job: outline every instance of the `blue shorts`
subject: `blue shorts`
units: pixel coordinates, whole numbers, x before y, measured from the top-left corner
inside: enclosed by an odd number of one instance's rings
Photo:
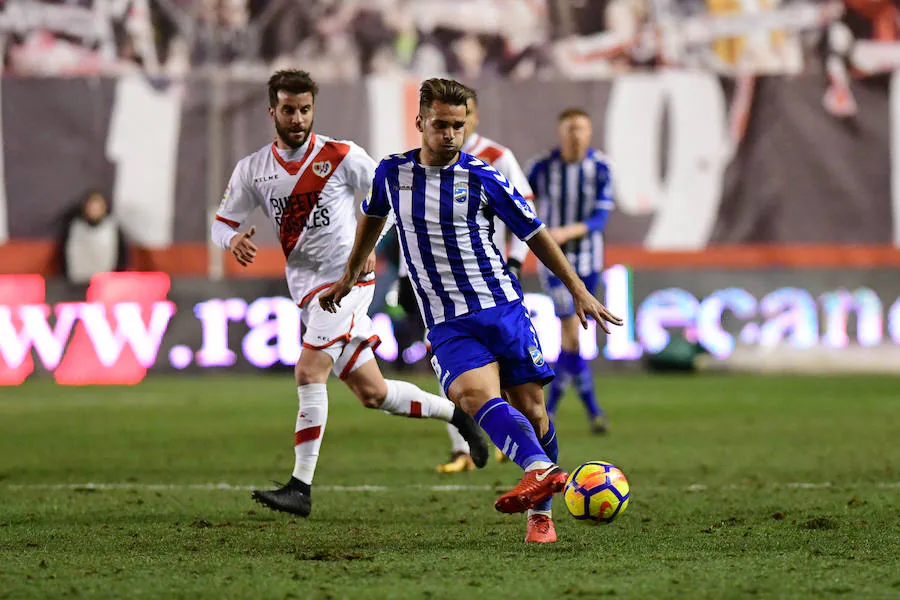
[[[544,359],[538,337],[525,308],[520,300],[486,309],[480,310],[436,325],[429,331],[428,338],[432,346],[432,365],[444,391],[448,390],[452,382],[462,373],[494,362],[498,362],[501,389],[530,382],[537,382],[543,385],[554,379],[554,372]]]
[[[561,319],[569,317],[575,314],[573,297],[565,286],[559,279],[552,275],[547,275],[543,282],[545,291],[552,299],[556,316]],[[592,273],[586,276],[582,276],[581,279],[590,293],[594,295],[600,277],[600,273]]]

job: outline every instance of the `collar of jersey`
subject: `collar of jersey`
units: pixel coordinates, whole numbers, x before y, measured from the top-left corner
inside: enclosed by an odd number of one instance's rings
[[[306,142],[307,148],[302,158],[298,161],[286,161],[279,154],[276,141],[272,143],[272,152],[277,162],[291,175],[296,175],[309,156],[316,142],[315,134],[311,132],[309,137]]]

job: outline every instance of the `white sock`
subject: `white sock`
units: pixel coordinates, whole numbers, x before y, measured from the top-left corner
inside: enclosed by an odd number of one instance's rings
[[[452,419],[455,405],[447,399],[426,392],[408,382],[386,379],[387,389],[387,395],[380,408],[384,411],[394,415],[400,415],[418,418],[436,418],[448,422]]]
[[[320,448],[325,430],[328,408],[328,398],[325,384],[309,384],[298,387],[299,408],[295,431],[295,464],[293,472],[293,476],[303,482],[311,485],[318,458]]]
[[[451,443],[451,453],[454,455],[458,453],[470,454],[470,450],[469,445],[453,424],[448,423],[447,428]],[[442,388],[439,390],[440,396],[445,399],[447,398]]]
[[[553,466],[554,466],[552,462],[536,460],[527,465],[525,469],[526,472],[534,470],[544,470]]]
[[[470,452],[469,445],[462,436],[454,425],[448,423],[447,426],[448,433],[451,441],[451,451],[453,454],[462,453],[469,454]]]
[[[545,461],[534,461],[528,465],[525,470],[526,472],[534,470],[543,470],[554,466],[553,463]],[[529,516],[536,514],[542,514],[552,518],[552,511],[548,511],[528,509],[527,514]]]

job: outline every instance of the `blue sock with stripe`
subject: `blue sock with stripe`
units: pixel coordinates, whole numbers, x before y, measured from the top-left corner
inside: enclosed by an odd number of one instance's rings
[[[494,398],[481,407],[473,418],[488,435],[493,443],[524,470],[532,463],[539,460],[551,462],[540,445],[532,425],[521,413],[501,398]]]
[[[557,463],[559,454],[557,438],[554,425],[550,420],[548,432],[539,440],[541,446],[549,458],[553,463]],[[537,511],[542,511],[550,512],[552,505],[552,497],[547,499],[535,505],[532,510]]]

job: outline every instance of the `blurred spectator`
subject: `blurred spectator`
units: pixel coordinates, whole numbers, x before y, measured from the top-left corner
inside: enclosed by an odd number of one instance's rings
[[[577,12],[566,12],[557,5],[554,31],[564,37],[554,44],[554,57],[557,69],[570,78],[591,78],[606,77],[629,70],[637,66],[652,66],[656,60],[658,49],[655,42],[655,33],[651,30],[649,17],[650,9],[649,0],[610,0],[605,3],[593,3]]]
[[[194,26],[192,39],[191,64],[217,65],[238,62],[253,55],[252,41],[249,28],[249,13],[246,0],[199,0],[199,11]]]
[[[127,265],[127,248],[122,231],[117,221],[110,213],[110,207],[102,193],[98,191],[91,191],[76,205],[65,219],[64,228],[59,247],[61,270],[67,280],[73,283],[87,284],[95,273],[125,270]]]
[[[159,65],[153,40],[154,31],[150,19],[149,0],[122,0],[115,2],[108,0],[8,0],[0,14],[0,31],[5,37],[4,69],[18,74],[42,76],[114,74],[123,68],[134,66],[154,73]]]
[[[547,2],[543,0],[429,0],[414,4],[416,24],[425,42],[438,49],[443,53],[446,70],[449,74],[472,78],[494,74],[518,78],[530,77],[544,65],[544,50],[549,41],[549,29],[547,23]]]

